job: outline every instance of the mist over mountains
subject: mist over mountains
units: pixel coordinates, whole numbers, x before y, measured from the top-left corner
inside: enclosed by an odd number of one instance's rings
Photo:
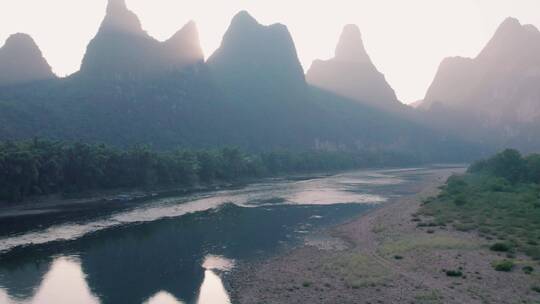
[[[538,135],[540,128],[540,31],[532,25],[521,25],[517,19],[508,18],[500,26],[490,41],[476,58],[453,57],[445,59],[440,66],[438,72],[423,101],[418,107],[427,111],[433,120],[435,126],[462,134],[474,140],[494,144],[501,147],[512,146],[526,150],[537,151],[540,147]]]
[[[316,60],[305,76],[293,40],[286,26],[281,24],[262,25],[247,12],[240,12],[233,19],[223,38],[221,46],[205,60],[195,23],[190,22],[169,39],[161,42],[146,33],[136,15],[127,8],[123,0],[110,0],[105,17],[96,35],[88,46],[79,72],[65,78],[56,78],[35,43],[15,43],[21,56],[5,55],[14,43],[7,41],[0,53],[0,139],[25,139],[37,136],[57,139],[102,142],[120,146],[148,144],[160,149],[180,147],[211,147],[233,145],[256,151],[278,149],[372,151],[429,161],[463,160],[490,149],[496,143],[485,140],[485,134],[462,136],[451,124],[471,125],[481,122],[475,118],[494,95],[488,88],[505,83],[504,95],[496,95],[502,103],[512,104],[514,83],[520,82],[519,88],[526,91],[517,97],[523,105],[517,113],[528,112],[517,119],[499,121],[533,124],[537,118],[526,108],[538,106],[535,68],[527,62],[535,58],[523,56],[529,51],[520,50],[515,61],[508,59],[515,50],[496,47],[507,44],[504,39],[531,40],[534,34],[519,39],[513,34],[501,34],[486,48],[499,50],[481,54],[482,60],[452,59],[442,65],[439,73],[418,112],[399,102],[392,88],[371,61],[364,47],[360,30],[354,25],[346,26],[340,38],[334,59]],[[477,85],[485,76],[461,82],[464,69],[468,77],[474,77],[471,66],[487,75],[497,74],[492,81]],[[437,108],[451,108],[451,114],[440,120]],[[16,70],[29,71],[17,77],[4,65]],[[529,27],[524,27],[524,32],[534,31]],[[498,75],[504,71],[513,76]],[[507,109],[501,109],[501,113],[509,113]],[[498,65],[504,59],[505,67]],[[8,76],[15,80],[4,81]]]

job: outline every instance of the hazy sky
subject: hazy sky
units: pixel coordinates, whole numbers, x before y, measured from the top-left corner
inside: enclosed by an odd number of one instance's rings
[[[359,25],[362,31],[366,47],[378,69],[385,74],[401,100],[407,103],[423,98],[441,60],[448,56],[475,56],[490,38],[499,24],[508,16],[517,17],[523,23],[530,23],[540,27],[540,0],[326,0],[126,0],[129,7],[138,14],[145,29],[153,36],[160,40],[165,40],[190,20],[196,21],[200,30],[201,42],[207,57],[217,48],[232,16],[240,10],[247,10],[263,24],[281,22],[288,26],[294,39],[304,68],[308,69],[312,61],[317,58],[326,59],[332,56],[341,30],[345,24],[352,23]],[[97,31],[99,24],[105,13],[106,0],[0,0],[0,45],[11,33],[24,32],[32,35],[57,74],[62,76],[77,71],[87,44]]]

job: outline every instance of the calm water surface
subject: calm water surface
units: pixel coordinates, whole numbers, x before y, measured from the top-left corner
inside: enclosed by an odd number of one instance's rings
[[[96,212],[70,212],[11,221],[0,219],[0,304],[142,303],[163,304],[173,303],[220,304],[231,303],[223,280],[239,261],[247,261],[266,257],[301,242],[318,229],[339,223],[356,216],[385,201],[409,193],[411,186],[428,172],[424,169],[361,171],[302,181],[276,180],[252,185],[236,190],[228,190],[178,197],[162,198],[129,207]]]

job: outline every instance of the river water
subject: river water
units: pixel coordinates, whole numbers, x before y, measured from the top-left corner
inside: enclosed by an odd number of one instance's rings
[[[409,193],[431,169],[411,169],[394,170],[366,170],[304,180],[290,179],[274,179],[233,190],[226,190],[157,199],[121,208],[106,208],[96,212],[69,212],[31,217],[31,221],[0,219],[0,304],[88,304],[92,303],[211,304],[230,304],[225,278],[238,262],[250,261],[267,257],[304,241],[321,229],[351,219],[386,201]]]

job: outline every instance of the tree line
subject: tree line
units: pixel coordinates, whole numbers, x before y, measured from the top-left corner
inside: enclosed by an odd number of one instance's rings
[[[186,187],[217,182],[231,182],[243,179],[290,173],[352,169],[361,167],[400,164],[409,161],[406,157],[376,152],[368,153],[327,152],[313,151],[302,152],[282,151],[259,153],[247,153],[235,147],[206,150],[179,149],[165,152],[154,151],[147,146],[136,146],[129,149],[120,149],[102,144],[94,144],[34,139],[35,140],[12,142],[0,142],[0,201],[19,202],[30,196],[34,196],[61,193],[76,193],[94,190],[171,186]]]
[[[540,154],[531,154],[527,156],[523,156],[518,150],[508,149],[495,155],[488,159],[478,161],[471,165],[468,171],[471,173],[482,173],[504,178],[513,183],[523,182],[528,183],[536,183],[540,184]]]

